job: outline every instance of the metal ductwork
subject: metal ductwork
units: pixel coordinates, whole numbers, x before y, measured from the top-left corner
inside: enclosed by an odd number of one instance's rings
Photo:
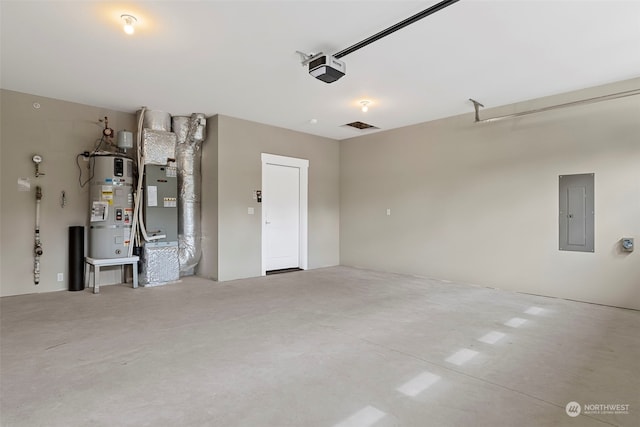
[[[179,254],[180,276],[193,275],[201,256],[201,147],[206,135],[206,119],[204,115],[195,113],[190,116],[172,116],[172,128],[177,137],[176,154],[178,181],[178,232]]]

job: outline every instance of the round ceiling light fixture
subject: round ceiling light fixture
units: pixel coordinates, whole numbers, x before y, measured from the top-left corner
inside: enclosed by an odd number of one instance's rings
[[[134,25],[137,23],[137,19],[135,16],[128,14],[124,14],[120,16],[124,23],[124,27],[123,28],[125,33],[130,35],[134,33],[135,31]]]
[[[371,101],[367,100],[363,100],[358,103],[362,106],[361,107],[362,112],[367,112],[370,104],[371,104]]]

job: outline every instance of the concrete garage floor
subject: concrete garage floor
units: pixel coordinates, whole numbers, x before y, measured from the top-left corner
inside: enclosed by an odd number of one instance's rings
[[[190,277],[177,284],[135,290],[122,286],[104,286],[100,294],[63,292],[2,298],[1,303],[1,426],[401,426],[640,426],[640,312],[344,267],[337,267],[221,283]],[[586,404],[628,404],[628,412],[607,415],[602,408],[585,415]],[[581,403],[582,413],[574,418],[564,411],[570,401]]]

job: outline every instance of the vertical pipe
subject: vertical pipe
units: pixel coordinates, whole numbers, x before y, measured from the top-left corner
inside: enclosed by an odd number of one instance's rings
[[[42,196],[42,190],[40,186],[36,186],[36,213],[34,245],[34,284],[38,285],[40,281],[40,257],[43,253],[42,246],[40,239],[40,208]]]
[[[130,244],[128,250],[127,256],[130,257],[133,255],[134,245],[142,246],[138,238],[134,238],[134,236],[138,236],[138,217],[140,209],[140,203],[142,203],[142,191],[144,167],[144,162],[142,158],[141,142],[142,140],[142,128],[146,107],[142,107],[139,113],[138,122],[136,148],[137,152],[138,180],[137,186],[134,195],[134,209],[132,218],[131,229]]]

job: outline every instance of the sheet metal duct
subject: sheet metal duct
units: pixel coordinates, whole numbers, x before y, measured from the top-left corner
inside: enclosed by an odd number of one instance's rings
[[[206,120],[204,114],[193,113],[190,117],[182,116],[173,116],[172,121],[172,128],[177,137],[176,154],[176,159],[178,174],[178,229],[180,276],[193,275],[201,255],[201,145],[205,138]]]
[[[165,131],[144,128],[142,132],[142,148],[144,164],[165,165],[174,160],[176,156],[175,152],[176,148],[176,136],[174,133]]]
[[[147,242],[143,248],[142,269],[140,276],[140,282],[143,287],[162,285],[179,280],[179,272],[178,247],[176,243],[151,243]]]
[[[168,113],[160,111],[148,110],[144,109],[144,114],[142,127],[148,129],[160,131],[171,132],[171,115]],[[142,109],[137,112],[138,121],[142,113]]]

